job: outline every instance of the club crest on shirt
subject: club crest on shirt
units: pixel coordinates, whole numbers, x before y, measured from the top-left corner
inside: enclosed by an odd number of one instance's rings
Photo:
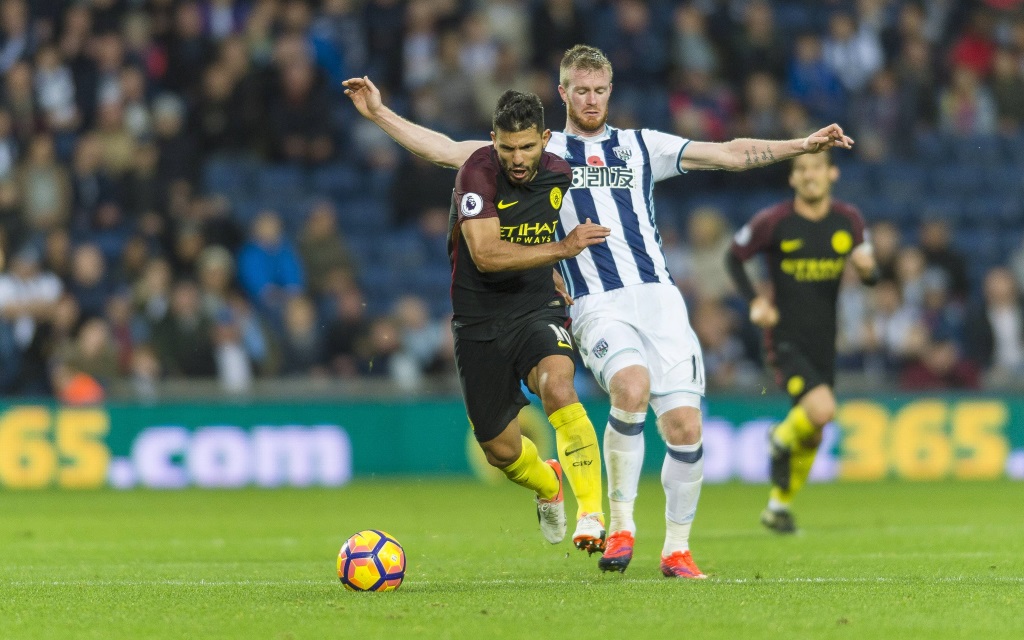
[[[613,148],[613,152],[618,159],[624,162],[628,162],[630,160],[632,152],[631,148],[627,147],[619,146]]]
[[[461,211],[464,216],[471,217],[478,215],[482,211],[483,203],[482,197],[478,194],[470,192],[463,197],[461,205]]]
[[[607,354],[608,350],[608,344],[605,339],[601,339],[595,346],[593,349],[593,352],[596,358],[603,358]]]

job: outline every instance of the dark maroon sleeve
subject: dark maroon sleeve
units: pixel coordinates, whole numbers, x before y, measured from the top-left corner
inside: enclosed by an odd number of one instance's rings
[[[786,212],[785,205],[778,205],[763,210],[754,216],[748,224],[743,227],[734,235],[730,249],[730,253],[742,261],[746,261],[771,246],[775,227]]]
[[[497,210],[494,203],[497,189],[497,168],[492,155],[492,147],[488,146],[474,152],[458,172],[455,185],[454,196],[459,222],[469,219],[497,217]]]
[[[572,171],[570,165],[562,158],[550,152],[544,152],[542,159],[543,167],[551,171],[562,174],[567,178],[571,180],[572,176]]]
[[[862,214],[855,206],[844,202],[838,202],[833,206],[840,212],[849,219],[851,223],[853,240],[852,246],[856,247],[866,241],[865,230],[866,224]]]

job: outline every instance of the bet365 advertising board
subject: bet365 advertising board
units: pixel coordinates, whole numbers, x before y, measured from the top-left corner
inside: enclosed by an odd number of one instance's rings
[[[352,480],[387,475],[474,474],[488,481],[501,477],[487,466],[472,440],[462,404],[456,400],[391,402],[110,405],[85,409],[41,404],[17,404],[0,406],[0,485],[3,489],[134,487],[173,489],[196,486],[213,488],[303,486],[341,486]],[[984,396],[852,398],[841,401],[834,426],[830,425],[811,479],[848,481],[1024,478],[1024,398]],[[767,431],[789,409],[785,398],[716,397],[704,408],[705,481],[767,481]],[[554,454],[553,433],[537,406],[526,408],[519,421],[547,457]],[[657,472],[664,454],[652,414],[647,426],[647,470]],[[604,429],[608,404],[590,403],[586,408],[601,434]]]

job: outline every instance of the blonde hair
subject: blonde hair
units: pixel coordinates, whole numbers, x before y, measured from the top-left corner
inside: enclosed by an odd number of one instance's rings
[[[587,45],[579,44],[574,46],[565,53],[560,64],[560,86],[568,88],[570,73],[578,70],[589,71],[607,70],[610,81],[613,73],[611,63],[600,49]]]

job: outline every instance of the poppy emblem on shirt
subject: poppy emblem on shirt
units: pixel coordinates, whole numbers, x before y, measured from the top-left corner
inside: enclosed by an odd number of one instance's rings
[[[587,158],[587,164],[591,166],[595,166],[600,167],[605,166],[603,160],[598,156],[594,155]]]

